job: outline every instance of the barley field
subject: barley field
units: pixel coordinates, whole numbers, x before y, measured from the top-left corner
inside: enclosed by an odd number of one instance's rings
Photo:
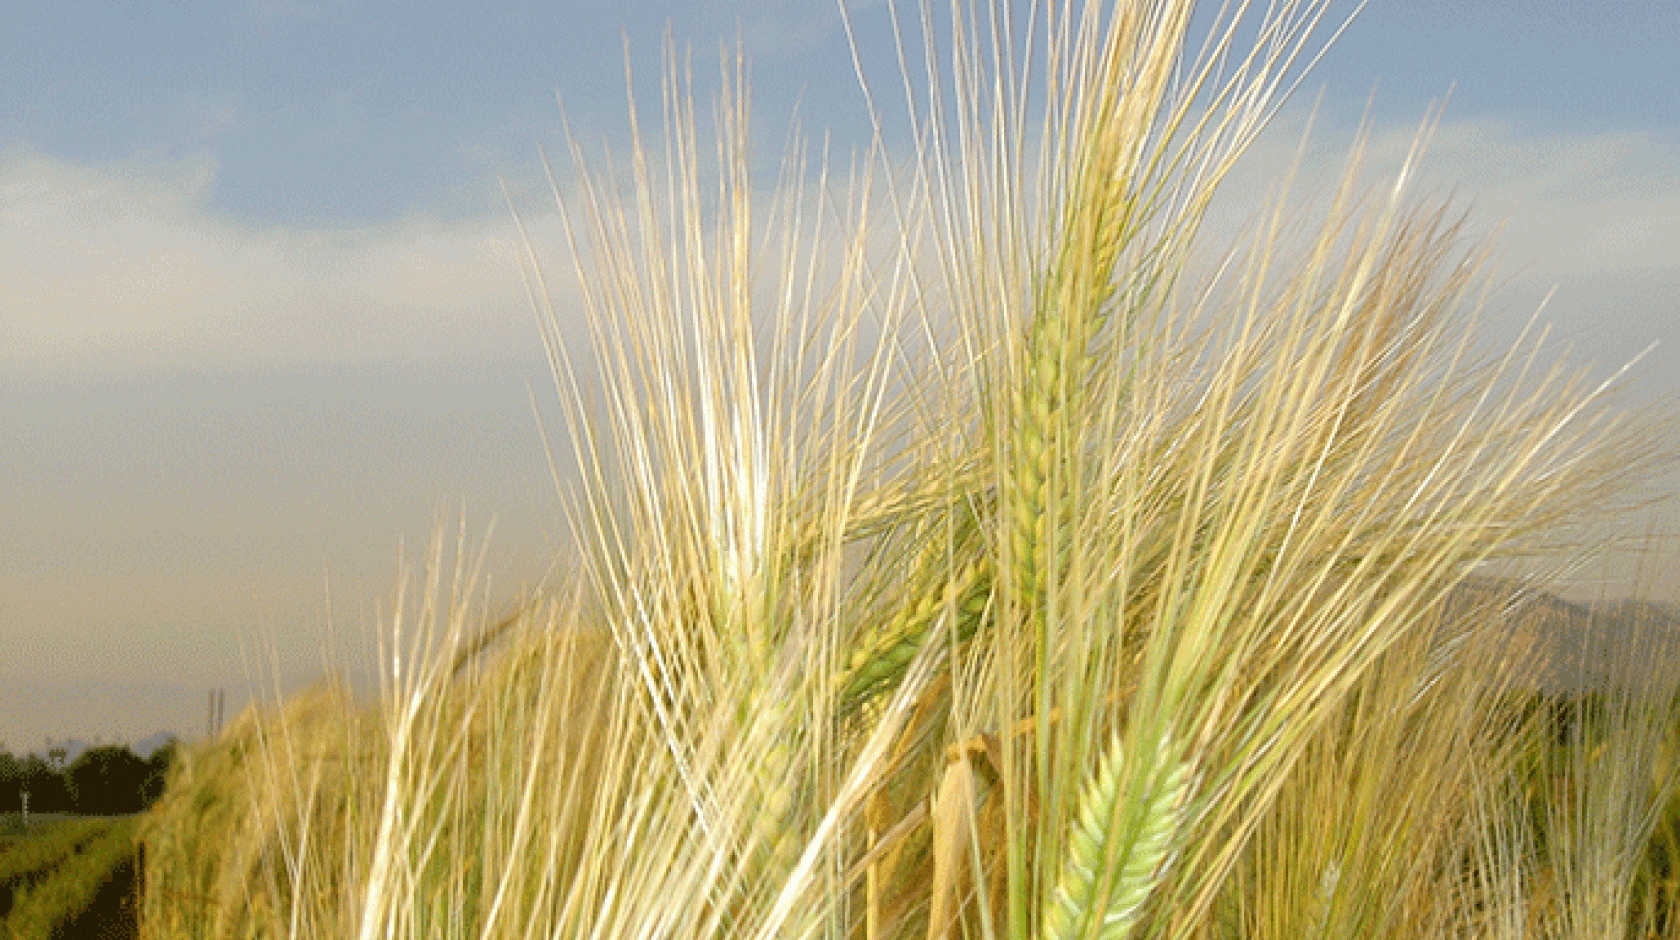
[[[1490,359],[1472,344],[1489,246],[1466,239],[1462,217],[1408,188],[1431,125],[1427,121],[1403,176],[1362,191],[1357,149],[1324,209],[1308,214],[1283,178],[1235,246],[1204,237],[1215,194],[1317,53],[1318,1],[1229,10],[1202,36],[1184,0],[1040,5],[1027,36],[1004,31],[999,7],[963,6],[925,84],[906,78],[915,148],[861,152],[843,167],[793,136],[770,197],[752,167],[745,64],[704,85],[668,54],[662,126],[614,160],[573,145],[570,174],[551,170],[594,346],[570,349],[535,245],[524,267],[568,423],[556,454],[580,479],[567,504],[583,553],[575,576],[500,617],[482,594],[466,538],[438,542],[381,626],[386,667],[377,701],[327,683],[185,752],[142,830],[144,938],[600,938],[604,940],[1132,940],[1577,940],[1680,935],[1670,911],[1680,700],[1663,671],[1617,672],[1590,698],[1536,693],[1537,660],[1512,624],[1587,523],[1634,507],[1641,482],[1670,464],[1652,420],[1623,417],[1607,390],[1540,356],[1539,334]],[[1673,652],[1654,630],[1616,640],[1656,662]]]

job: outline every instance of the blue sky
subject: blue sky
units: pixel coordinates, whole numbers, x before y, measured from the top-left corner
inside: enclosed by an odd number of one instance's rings
[[[228,686],[232,713],[251,681],[290,687],[319,671],[323,631],[362,638],[395,585],[399,546],[422,548],[440,517],[480,535],[495,520],[487,564],[497,597],[540,575],[561,541],[562,519],[530,404],[554,399],[517,269],[513,231],[498,185],[506,181],[554,262],[564,250],[540,200],[538,147],[565,152],[557,93],[586,148],[625,143],[624,43],[628,41],[645,121],[656,121],[661,42],[666,30],[692,47],[701,89],[709,89],[721,44],[739,35],[751,66],[756,141],[772,171],[795,107],[808,135],[830,129],[839,156],[866,141],[867,123],[838,9],[826,0],[577,3],[9,2],[0,5],[0,493],[0,741],[18,751],[51,736],[139,737],[161,728],[198,733],[206,687]],[[1373,0],[1317,68],[1232,186],[1253,193],[1283,167],[1314,99],[1323,92],[1309,166],[1332,172],[1372,101],[1372,179],[1394,169],[1430,103],[1453,93],[1426,166],[1426,188],[1470,206],[1479,225],[1504,224],[1493,332],[1509,331],[1556,288],[1544,318],[1604,372],[1659,340],[1628,386],[1636,402],[1680,391],[1680,110],[1671,55],[1680,41],[1680,6],[1668,0],[1597,4],[1519,0]],[[886,108],[901,100],[885,3],[851,6],[866,67]]]

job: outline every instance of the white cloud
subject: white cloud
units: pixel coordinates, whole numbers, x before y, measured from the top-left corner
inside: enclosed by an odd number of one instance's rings
[[[518,270],[518,240],[512,222],[501,212],[448,221],[422,216],[358,228],[247,226],[220,219],[208,208],[217,166],[207,157],[83,166],[17,148],[0,152],[0,367],[14,374],[430,359],[530,352],[537,340]],[[1622,310],[1630,323],[1661,323],[1665,318],[1651,304],[1680,279],[1680,151],[1645,134],[1543,135],[1488,121],[1443,124],[1422,164],[1420,193],[1455,194],[1473,207],[1472,229],[1485,231],[1504,220],[1497,273],[1521,287],[1592,282],[1597,312]],[[1254,213],[1292,158],[1301,125],[1285,119],[1253,150],[1226,192],[1228,208],[1210,234]],[[1346,131],[1317,131],[1297,188],[1331,188],[1352,140]],[[1381,187],[1398,171],[1412,142],[1412,129],[1395,127],[1372,134],[1361,180]],[[572,290],[564,242],[550,215],[533,234],[559,291]],[[1623,304],[1615,292],[1624,280],[1631,291]],[[1570,310],[1554,313],[1567,330]]]
[[[1471,210],[1470,233],[1489,233],[1502,223],[1498,239],[1500,268],[1520,281],[1556,281],[1680,265],[1680,147],[1645,132],[1590,134],[1527,131],[1501,121],[1445,121],[1434,134],[1416,170],[1412,193],[1419,198],[1451,198]],[[1303,126],[1297,114],[1280,120],[1235,179],[1240,204],[1254,205],[1266,185],[1279,177],[1294,152]],[[1360,176],[1361,184],[1380,188],[1389,186],[1404,164],[1417,132],[1413,127],[1381,128],[1371,135]],[[1332,186],[1353,143],[1352,132],[1314,130],[1300,178],[1302,185]]]
[[[1491,265],[1484,271],[1495,290],[1481,316],[1490,352],[1513,340],[1537,310],[1560,359],[1589,365],[1600,379],[1636,358],[1654,341],[1662,344],[1637,364],[1626,381],[1636,400],[1680,394],[1680,245],[1680,145],[1651,133],[1543,133],[1492,120],[1442,122],[1414,169],[1408,196],[1426,205],[1446,202],[1467,213],[1464,248],[1492,239]],[[1270,189],[1282,180],[1298,149],[1305,120],[1293,110],[1279,119],[1230,180],[1206,232],[1223,248],[1266,207]],[[1293,189],[1296,205],[1311,195],[1317,211],[1295,217],[1311,225],[1335,189],[1356,136],[1352,128],[1315,129],[1310,136]],[[1386,199],[1412,148],[1416,127],[1390,126],[1371,132],[1356,183],[1370,199]]]
[[[515,230],[506,215],[447,222],[417,217],[356,229],[240,226],[216,217],[206,208],[216,169],[207,157],[85,167],[14,148],[0,153],[0,320],[4,335],[0,366],[13,374],[338,362],[407,360],[496,353],[499,343],[518,343],[506,352],[525,352],[536,340],[518,271]]]
[[[1526,278],[1569,279],[1618,272],[1680,265],[1680,150],[1640,131],[1609,134],[1530,134],[1496,122],[1468,122],[1444,127],[1430,156],[1435,177],[1460,181],[1482,214],[1509,221],[1503,241],[1513,262],[1535,266]]]

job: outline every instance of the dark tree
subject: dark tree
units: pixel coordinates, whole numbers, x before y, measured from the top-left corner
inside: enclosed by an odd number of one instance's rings
[[[21,802],[19,794],[23,776],[23,766],[13,755],[6,751],[0,751],[0,813],[20,812]]]
[[[88,749],[72,764],[67,773],[77,812],[89,815],[111,815],[138,812],[143,808],[142,790],[151,769],[147,762],[136,755],[127,746],[106,746]]]
[[[21,763],[21,773],[10,793],[6,794],[9,806],[19,802],[18,791],[24,791],[30,794],[29,810],[33,813],[62,813],[73,812],[75,808],[71,792],[65,775],[56,770],[38,755],[30,754]]]

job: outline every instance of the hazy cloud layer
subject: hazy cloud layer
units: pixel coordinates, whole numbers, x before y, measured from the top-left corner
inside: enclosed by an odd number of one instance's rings
[[[206,208],[217,168],[211,157],[80,166],[16,147],[0,152],[0,308],[6,337],[0,367],[15,375],[226,367],[290,367],[321,363],[414,361],[505,355],[527,348],[534,331],[518,270],[516,233],[506,211],[493,206],[477,217],[447,220],[416,215],[386,224],[353,228],[243,225],[218,218]],[[1540,135],[1485,121],[1447,124],[1436,135],[1422,167],[1422,192],[1446,194],[1448,185],[1473,208],[1473,225],[1485,229],[1502,222],[1500,268],[1516,285],[1596,283],[1604,307],[1620,310],[1630,338],[1656,337],[1670,311],[1645,309],[1663,286],[1680,283],[1680,147],[1647,134]],[[1239,173],[1227,203],[1238,216],[1288,164],[1293,126],[1281,123]],[[1319,131],[1299,186],[1330,186],[1351,139],[1346,132]],[[1373,134],[1364,177],[1374,183],[1390,178],[1400,167],[1413,136],[1409,128]],[[556,228],[543,225],[537,239],[555,262],[565,258]],[[1558,308],[1551,315],[1566,329],[1576,325],[1573,311]],[[549,271],[566,283],[569,264],[556,264]],[[1631,296],[1616,297],[1623,277]]]
[[[516,260],[514,229],[505,212],[449,223],[417,216],[382,225],[353,228],[257,226],[228,222],[205,209],[217,167],[209,157],[163,162],[139,159],[116,165],[82,166],[14,148],[0,154],[0,312],[7,340],[0,354],[0,368],[14,376],[145,372],[185,368],[294,367],[323,363],[412,361],[506,354],[535,335]]]

